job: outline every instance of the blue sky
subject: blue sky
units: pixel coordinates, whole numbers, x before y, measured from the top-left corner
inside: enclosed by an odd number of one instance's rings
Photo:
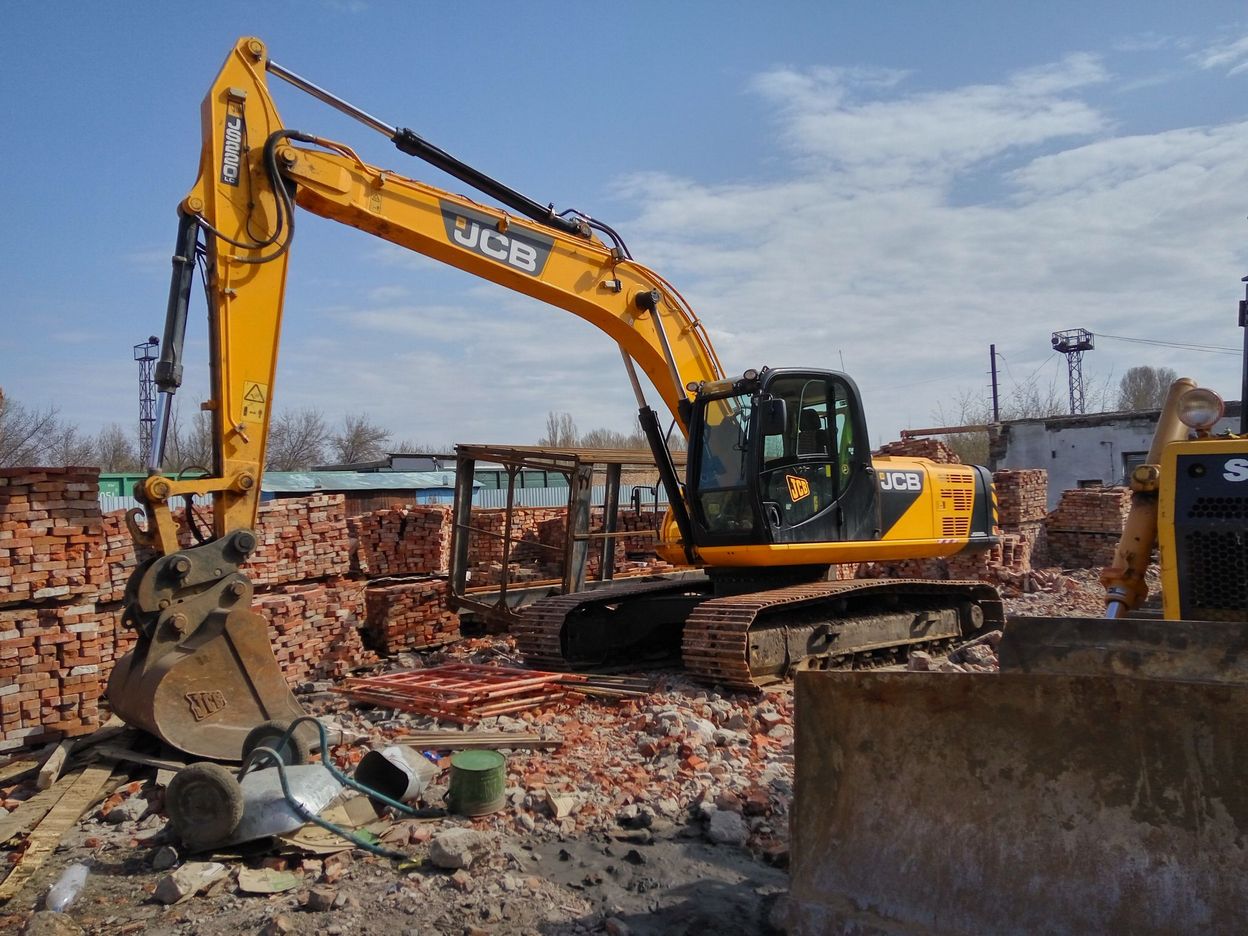
[[[1163,346],[1103,338],[1082,364],[1089,391],[1113,385],[1132,364],[1166,365],[1238,399],[1239,357],[1174,348],[1173,343],[1239,348],[1235,309],[1248,263],[1248,26],[1242,3],[635,3],[631,4],[288,2],[172,4],[10,4],[0,45],[5,114],[0,384],[11,398],[36,407],[52,404],[87,431],[136,418],[136,373],[130,346],[162,328],[177,204],[195,178],[200,101],[237,36],[261,36],[276,60],[388,122],[416,132],[539,201],[582,209],[620,230],[635,255],[674,283],[698,312],[729,371],[764,365],[846,367],[863,389],[874,443],[958,415],[958,400],[987,398],[988,344],[1000,351],[1003,395],[1032,380],[1065,394],[1065,362],[1049,350],[1049,333],[1064,328],[1171,343]],[[629,427],[635,407],[615,346],[586,323],[326,221],[304,220],[293,252],[275,408],[318,406],[330,419],[366,410],[400,441],[534,443],[550,410],[570,411],[580,429]],[[463,186],[398,153],[382,137],[272,80],[286,125],[346,142],[374,163],[459,192]],[[207,389],[202,309],[195,308],[182,408],[190,410]]]

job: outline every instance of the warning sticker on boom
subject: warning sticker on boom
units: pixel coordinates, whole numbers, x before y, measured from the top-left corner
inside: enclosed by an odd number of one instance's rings
[[[263,421],[267,407],[267,385],[252,381],[244,381],[244,387],[242,413],[243,421],[253,421],[258,422]]]

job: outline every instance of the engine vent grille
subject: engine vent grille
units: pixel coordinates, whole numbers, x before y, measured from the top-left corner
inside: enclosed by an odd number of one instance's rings
[[[1199,497],[1193,502],[1188,515],[1190,519],[1214,520],[1243,520],[1248,517],[1248,498],[1240,497]]]
[[[969,489],[945,489],[941,491],[941,497],[949,501],[954,510],[969,512],[973,509],[974,495],[973,490]]]
[[[965,537],[969,535],[970,525],[970,517],[946,517],[942,519],[942,536],[947,537]]]
[[[1182,539],[1180,547],[1186,554],[1188,570],[1179,588],[1188,592],[1188,615],[1196,619],[1244,621],[1248,612],[1248,538],[1243,531],[1223,531],[1205,529],[1189,531]],[[1208,509],[1244,509],[1245,501],[1241,498],[1203,498],[1202,501],[1217,502],[1217,506]],[[1200,515],[1205,517],[1234,518],[1245,516],[1241,514]]]

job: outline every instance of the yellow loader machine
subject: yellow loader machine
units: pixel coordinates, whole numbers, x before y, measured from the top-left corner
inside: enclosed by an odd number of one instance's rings
[[[705,568],[702,579],[633,583],[534,604],[516,638],[528,661],[546,667],[635,660],[656,647],[680,652],[688,669],[706,680],[742,688],[786,678],[799,669],[850,665],[917,646],[939,646],[1000,621],[1001,603],[993,588],[974,582],[841,582],[828,574],[834,563],[942,556],[992,546],[998,538],[990,474],[985,469],[904,458],[872,459],[859,391],[848,375],[816,368],[760,368],[726,375],[697,317],[666,279],[636,261],[615,230],[587,215],[537,203],[451,156],[410,130],[390,126],[277,64],[259,39],[244,38],[232,50],[202,105],[203,142],[197,181],[182,203],[161,358],[154,373],[160,400],[153,449],[129,524],[137,544],[150,552],[128,585],[126,621],[140,632],[138,643],[113,671],[107,694],[116,713],[193,755],[237,759],[247,732],[260,722],[299,714],[270,649],[265,621],[248,609],[252,591],[244,566],[253,549],[266,437],[272,410],[284,287],[298,208],[378,237],[580,316],[617,343],[670,504],[659,549],[665,557]],[[214,461],[203,478],[161,475],[171,398],[179,386],[193,272],[203,266],[208,309]],[[348,146],[283,126],[266,83],[274,75],[385,135],[403,152],[423,159],[505,207],[484,204],[365,163]],[[212,530],[192,529],[198,544],[181,546],[170,505],[196,494],[213,498]],[[684,480],[676,475],[659,417],[646,402],[641,374],[657,391],[690,450]]]
[[[1210,435],[1223,410],[1218,396],[1186,379],[1172,385],[1147,461],[1130,478],[1134,502],[1112,565],[1102,573],[1108,611],[1103,618],[1010,618],[1003,631],[999,674],[805,673],[796,680],[796,791],[793,818],[792,933],[1235,933],[1248,931],[1248,584],[1248,433]],[[1161,556],[1162,614],[1140,613],[1148,593],[1144,575],[1156,546]]]

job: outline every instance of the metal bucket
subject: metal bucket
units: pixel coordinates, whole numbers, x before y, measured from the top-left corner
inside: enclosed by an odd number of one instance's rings
[[[393,745],[381,749],[367,752],[361,759],[355,770],[354,778],[367,787],[393,800],[404,802],[415,800],[438,773],[438,767],[413,748],[401,745]]]
[[[495,750],[468,750],[453,754],[451,758],[450,778],[447,799],[449,809],[455,813],[471,817],[486,815],[500,810],[505,803],[505,758]]]

